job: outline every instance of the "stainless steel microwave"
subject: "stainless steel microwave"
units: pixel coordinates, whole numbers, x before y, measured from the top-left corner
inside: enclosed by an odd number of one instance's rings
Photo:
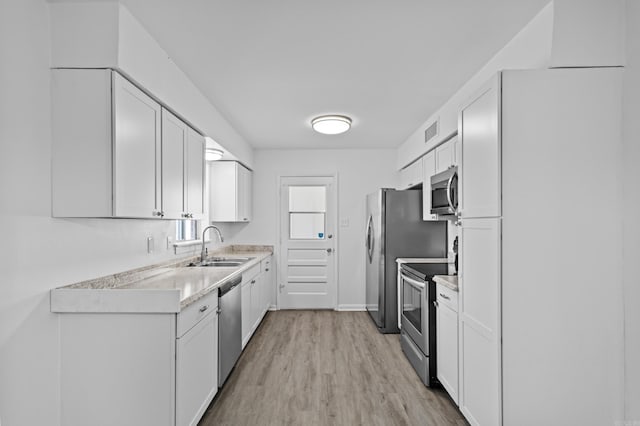
[[[431,214],[446,215],[456,215],[458,208],[458,170],[457,166],[453,166],[448,169],[431,177]]]

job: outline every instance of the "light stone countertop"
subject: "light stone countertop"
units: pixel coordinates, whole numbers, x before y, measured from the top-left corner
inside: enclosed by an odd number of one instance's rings
[[[440,284],[452,290],[457,292],[458,290],[458,276],[456,275],[435,275],[434,277],[434,281],[438,284]]]
[[[233,245],[211,252],[208,257],[252,257],[249,261],[237,267],[190,267],[190,263],[199,261],[199,256],[193,256],[176,261],[165,262],[95,279],[80,282],[51,290],[51,312],[178,312],[216,289],[229,279],[241,274],[273,254],[273,246],[241,246]]]

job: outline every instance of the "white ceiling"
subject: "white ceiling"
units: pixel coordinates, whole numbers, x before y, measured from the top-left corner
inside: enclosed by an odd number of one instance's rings
[[[172,0],[121,0],[182,69],[247,141],[256,148],[366,148],[397,147],[524,26],[550,0],[274,0],[270,1]],[[352,130],[342,135],[332,136],[315,134],[310,127],[311,117],[329,113],[349,115],[354,121]]]

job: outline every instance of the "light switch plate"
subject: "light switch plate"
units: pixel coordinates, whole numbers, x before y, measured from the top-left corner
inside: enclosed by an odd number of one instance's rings
[[[349,218],[343,218],[341,219],[340,220],[340,227],[347,228],[345,227],[349,227]]]
[[[149,254],[153,253],[154,249],[154,241],[153,237],[147,237],[147,250],[148,254]]]

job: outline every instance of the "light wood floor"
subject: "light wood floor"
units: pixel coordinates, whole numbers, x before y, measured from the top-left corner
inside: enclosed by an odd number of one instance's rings
[[[402,353],[397,335],[383,335],[378,332],[366,312],[302,311],[279,311],[269,313],[247,346],[227,382],[201,420],[199,426],[235,425],[467,425],[465,420],[443,390],[430,390],[423,385]]]

